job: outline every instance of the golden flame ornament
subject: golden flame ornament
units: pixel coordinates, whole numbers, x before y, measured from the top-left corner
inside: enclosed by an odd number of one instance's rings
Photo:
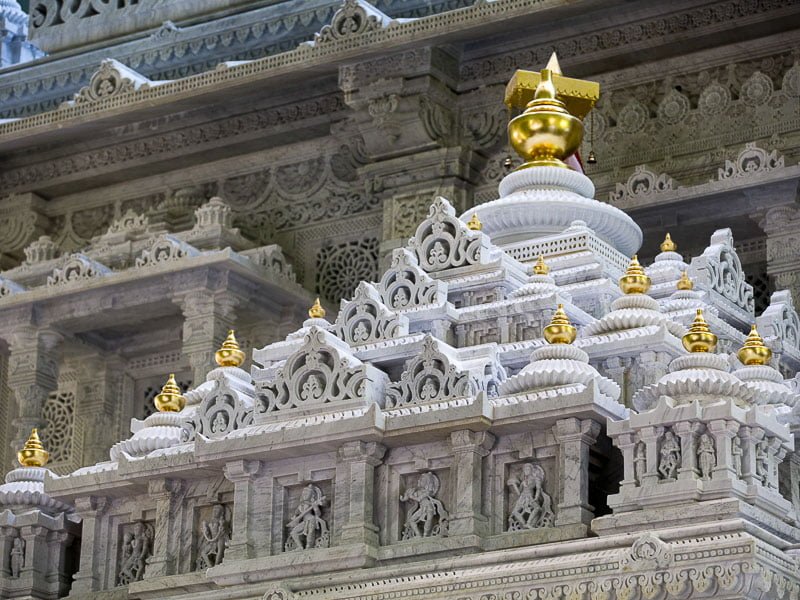
[[[544,328],[543,334],[547,342],[551,344],[571,344],[575,339],[577,334],[577,330],[570,322],[563,308],[563,304],[558,304],[557,309],[554,314],[549,325]]]
[[[21,466],[26,467],[44,467],[47,463],[49,459],[49,454],[44,448],[39,437],[37,428],[33,428],[29,437],[25,443],[22,449],[17,452],[17,458]]]
[[[162,388],[161,392],[154,397],[154,404],[159,412],[180,412],[185,406],[186,402],[176,381],[174,374],[170,374],[166,383]]]
[[[645,293],[649,290],[651,283],[650,277],[646,275],[638,260],[637,255],[634,255],[631,260],[624,276],[619,279],[619,287],[624,294],[641,294]]]
[[[682,337],[682,344],[686,350],[693,353],[702,352],[713,352],[717,343],[717,336],[711,332],[704,318],[702,309],[697,309],[696,316],[688,332]]]
[[[482,231],[482,224],[478,217],[477,213],[473,213],[467,224],[468,229],[475,231]]]
[[[239,367],[244,361],[246,357],[245,353],[241,350],[234,334],[234,330],[229,330],[228,334],[221,346],[219,350],[215,352],[215,360],[220,367]]]
[[[322,306],[318,297],[316,299],[312,306],[308,311],[309,317],[313,319],[321,319],[325,318],[326,314],[326,310]]]
[[[681,275],[679,279],[676,284],[676,289],[684,291],[689,291],[693,289],[694,285],[693,281],[688,277],[687,271],[682,271]]]
[[[548,275],[550,271],[550,267],[545,263],[543,255],[540,254],[537,261],[534,265],[533,270],[534,275]]]
[[[666,233],[664,241],[660,244],[660,248],[661,252],[675,252],[677,249],[677,245],[671,238],[670,233]]]
[[[763,339],[758,332],[755,324],[753,324],[744,344],[737,354],[740,361],[745,365],[764,365],[768,363],[772,356],[772,352],[765,344]]]

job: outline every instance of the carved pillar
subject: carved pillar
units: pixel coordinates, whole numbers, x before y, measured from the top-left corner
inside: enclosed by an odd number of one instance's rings
[[[641,485],[653,485],[658,483],[659,477],[658,469],[659,461],[659,442],[664,432],[664,428],[660,426],[656,427],[651,426],[642,428],[639,432],[640,439],[645,443],[646,449],[646,464],[647,468],[642,480]]]
[[[57,388],[57,382],[59,366],[59,347],[63,340],[61,334],[49,329],[39,329],[32,326],[21,326],[9,336],[10,350],[8,384],[13,391],[17,402],[17,412],[14,421],[14,438],[10,444],[13,452],[21,447],[34,427],[41,428],[45,426],[42,416],[42,411],[49,394]]]
[[[224,339],[229,329],[233,328],[235,323],[235,308],[238,303],[238,298],[227,294],[225,290],[215,292],[205,287],[182,294],[175,300],[180,304],[184,316],[182,352],[188,359],[192,370],[194,386],[200,385],[205,379],[208,372],[215,368],[214,353]]]
[[[800,210],[792,206],[780,206],[769,209],[760,223],[767,236],[766,242],[767,248],[767,273],[774,280],[776,289],[785,289],[790,291],[796,306],[800,306],[800,263],[796,260],[800,252]]]
[[[634,461],[635,455],[635,448],[637,443],[635,435],[631,433],[627,433],[619,436],[615,439],[615,444],[620,450],[623,456],[623,479],[620,483],[620,493],[626,490],[635,488],[638,483],[635,476],[635,465]]]
[[[148,493],[156,502],[156,515],[152,557],[147,562],[144,578],[150,579],[176,573],[178,554],[182,547],[177,525],[180,521],[180,504],[183,488],[181,480],[165,479],[157,479],[148,482]]]
[[[789,455],[789,467],[791,498],[795,514],[794,522],[796,527],[800,522],[800,456],[795,452],[791,452]]]
[[[71,598],[85,598],[90,592],[98,590],[101,578],[100,569],[103,554],[101,550],[103,546],[105,529],[102,522],[103,515],[110,506],[110,500],[106,497],[89,496],[77,498],[75,502],[76,512],[82,519],[81,549],[79,570],[75,575],[70,594]]]
[[[696,441],[698,432],[700,428],[700,423],[681,422],[675,424],[673,428],[678,435],[681,441],[681,465],[678,469],[677,479],[682,480],[691,480],[696,478],[699,474],[697,463]]]
[[[84,424],[83,453],[81,464],[94,464],[108,459],[108,449],[117,441],[115,412],[123,410],[119,402],[121,394],[121,366],[109,363],[98,355],[81,362],[82,367],[78,371],[78,388],[76,415]],[[75,451],[81,450],[73,445]]]
[[[739,424],[733,421],[716,420],[710,422],[707,426],[708,430],[714,439],[716,451],[716,459],[717,463],[712,472],[712,480],[729,479],[738,479],[738,475],[733,464],[732,441],[736,436],[739,429]]]
[[[742,477],[748,484],[752,485],[760,482],[756,468],[756,445],[764,436],[763,430],[758,429],[751,427],[744,426],[740,428],[739,435],[742,441],[742,447],[743,451],[742,460]]]
[[[339,526],[341,544],[365,544],[378,546],[378,528],[374,521],[374,470],[384,456],[386,448],[374,442],[365,443],[356,441],[346,443],[339,448],[336,472],[336,484],[335,491],[337,505],[348,507],[340,513],[345,520]]]
[[[489,452],[495,441],[495,437],[489,432],[473,432],[466,429],[451,433],[450,442],[454,457],[453,466],[455,473],[454,501],[450,516],[449,535],[477,535],[482,536],[488,534],[488,519],[482,512],[482,470],[483,459]]]
[[[258,473],[262,465],[260,461],[237,460],[226,464],[224,470],[225,477],[234,484],[234,494],[232,528],[232,536],[225,556],[226,560],[237,560],[255,557],[253,537],[253,513],[258,509],[254,505],[253,479]]]
[[[594,507],[588,503],[588,472],[590,447],[594,444],[601,429],[600,423],[587,419],[568,418],[557,421],[553,431],[556,439],[559,443],[559,468],[561,483],[561,490],[559,508],[556,518],[556,525],[580,523],[589,523],[594,516]]]

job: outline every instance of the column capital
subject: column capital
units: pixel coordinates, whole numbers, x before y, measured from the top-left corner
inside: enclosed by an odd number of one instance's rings
[[[103,496],[82,496],[76,498],[74,504],[79,515],[84,516],[98,516],[105,512],[111,505],[111,501],[109,497]]]
[[[487,431],[474,432],[470,430],[459,430],[451,433],[450,440],[450,444],[453,451],[470,451],[479,453],[482,456],[486,456],[494,445],[496,439],[494,435]]]
[[[260,460],[237,460],[226,463],[223,469],[224,476],[230,481],[234,483],[241,481],[246,481],[251,479],[259,473],[263,464]]]
[[[338,451],[338,457],[343,462],[352,462],[365,461],[375,466],[380,463],[386,451],[386,447],[376,442],[370,442],[354,441],[343,444]]]
[[[557,421],[553,429],[553,434],[559,442],[575,440],[580,440],[588,444],[593,444],[596,440],[601,430],[601,425],[597,422],[591,419],[580,419],[572,417]]]

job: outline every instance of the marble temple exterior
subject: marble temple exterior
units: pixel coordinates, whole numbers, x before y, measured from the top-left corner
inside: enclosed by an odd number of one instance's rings
[[[644,2],[537,0],[287,0],[281,1],[31,0],[27,16],[14,0],[0,0],[0,428],[5,483],[0,484],[0,598],[255,600],[432,598],[446,600],[796,600],[800,593],[800,340],[800,213],[797,208],[800,149],[800,5],[792,1]]]

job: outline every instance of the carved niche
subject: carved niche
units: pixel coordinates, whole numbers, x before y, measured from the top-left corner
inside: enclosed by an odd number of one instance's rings
[[[118,566],[117,585],[127,585],[135,581],[141,581],[144,576],[148,558],[152,557],[154,533],[153,525],[143,521],[137,521],[124,527],[121,535]]]
[[[394,311],[425,306],[442,306],[447,300],[447,286],[445,282],[433,279],[419,267],[419,263],[415,255],[405,248],[393,250],[390,268],[385,272],[378,286],[384,303]]]
[[[545,472],[541,465],[531,462],[526,462],[519,466],[509,474],[507,484],[510,494],[509,501],[513,499],[508,518],[508,531],[511,532],[550,527],[554,525],[555,517],[551,496],[545,492]]]
[[[195,561],[195,570],[200,571],[216,566],[222,563],[225,551],[231,539],[231,511],[225,504],[216,504],[211,507],[209,517],[200,521],[197,544],[197,557]]]
[[[286,534],[284,546],[285,552],[318,548],[327,548],[330,544],[330,531],[326,509],[329,504],[329,500],[320,487],[313,484],[308,484],[302,489],[294,511],[286,525]]]
[[[384,305],[380,293],[372,284],[365,282],[360,282],[351,301],[343,301],[334,326],[334,333],[352,346],[399,337],[408,334],[408,322],[405,316],[395,314]]]
[[[401,535],[401,540],[409,540],[417,538],[438,537],[444,537],[448,536],[449,514],[442,501],[437,496],[441,487],[440,479],[433,471],[426,471],[418,475],[414,484],[408,486],[399,500],[406,505],[404,525]]]
[[[216,382],[212,389],[203,397],[191,421],[185,424],[185,438],[190,441],[199,435],[212,439],[219,439],[232,431],[237,430],[252,424],[253,418],[254,400],[251,395],[252,387],[249,383],[239,382],[231,376]],[[241,371],[246,376],[247,372]]]

